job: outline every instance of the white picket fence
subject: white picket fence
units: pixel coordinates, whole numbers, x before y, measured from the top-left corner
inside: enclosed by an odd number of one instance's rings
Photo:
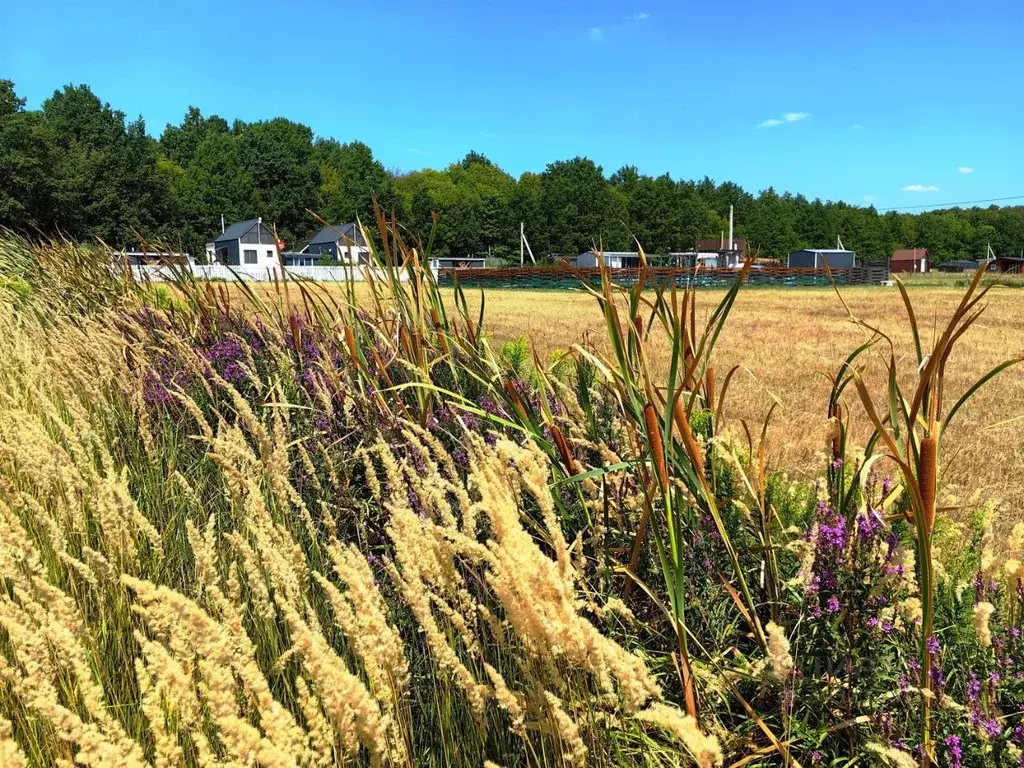
[[[367,271],[373,269],[375,276],[382,279],[387,277],[383,271],[366,266],[300,266],[283,268],[258,268],[250,266],[239,266],[229,267],[221,264],[203,265],[194,264],[186,267],[196,279],[232,281],[241,280],[248,282],[265,282],[284,279],[297,279],[324,282],[342,282],[349,280],[360,282],[365,280]],[[133,265],[131,269],[136,279],[141,281],[162,282],[173,279],[173,269],[160,265]],[[404,273],[400,276],[403,281],[408,277]]]

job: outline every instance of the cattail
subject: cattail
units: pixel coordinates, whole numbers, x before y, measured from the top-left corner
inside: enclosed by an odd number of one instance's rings
[[[929,436],[922,439],[920,449],[920,457],[918,471],[918,479],[923,505],[923,523],[926,536],[930,537],[933,529],[935,513],[937,442],[936,437]]]
[[[569,448],[568,442],[559,428],[555,424],[550,424],[549,430],[555,443],[565,467],[570,476],[578,474],[578,467]]]
[[[687,453],[693,465],[698,478],[703,478],[705,471],[704,455],[697,443],[684,410],[681,399],[677,399],[673,414],[675,423]]]
[[[663,443],[656,410],[653,404],[647,403],[644,408],[644,417],[646,430],[653,462],[662,488],[668,492],[668,476]]]
[[[346,345],[348,349],[353,366],[358,372],[359,368],[359,358],[353,331],[351,327],[345,324],[344,329],[344,333]]]
[[[527,413],[519,393],[514,384],[510,379],[503,382],[503,388],[511,401],[514,408],[524,423],[528,421]]]
[[[841,460],[842,446],[842,405],[837,402],[832,405],[829,422],[830,424],[831,448],[831,453],[833,462]]]
[[[441,324],[439,315],[435,307],[430,307],[430,315],[433,326],[439,342],[445,355],[449,354],[450,350],[444,330]]]

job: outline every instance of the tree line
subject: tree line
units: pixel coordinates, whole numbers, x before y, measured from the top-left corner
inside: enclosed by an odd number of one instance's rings
[[[219,231],[222,214],[228,222],[262,215],[292,250],[320,227],[308,209],[334,224],[358,219],[372,224],[374,200],[424,243],[434,231],[434,253],[444,256],[484,255],[519,260],[519,223],[523,221],[535,256],[574,255],[599,243],[609,250],[634,250],[637,240],[649,254],[689,250],[697,239],[716,238],[726,229],[729,206],[735,206],[736,231],[760,256],[783,257],[794,248],[834,246],[837,237],[865,258],[886,258],[895,248],[928,248],[934,261],[982,258],[989,244],[998,255],[1018,254],[1024,246],[1024,206],[948,209],[909,214],[816,199],[768,188],[754,195],[735,183],[673,179],[668,173],[653,178],[628,165],[609,175],[588,157],[552,161],[541,173],[525,172],[516,179],[476,151],[443,169],[400,172],[385,168],[366,144],[316,136],[309,127],[281,117],[257,122],[229,121],[191,107],[179,125],[168,124],[157,139],[148,134],[142,117],[131,121],[83,85],[68,85],[45,100],[39,110],[28,110],[10,80],[0,80],[0,227],[35,236],[62,236],[77,240],[98,238],[117,247],[137,248],[140,238],[197,255]]]

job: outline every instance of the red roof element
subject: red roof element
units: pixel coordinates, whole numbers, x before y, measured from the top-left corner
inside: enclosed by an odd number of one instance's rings
[[[894,251],[891,257],[891,262],[901,262],[899,261],[916,262],[929,257],[928,250],[923,248],[915,249],[898,249]]]

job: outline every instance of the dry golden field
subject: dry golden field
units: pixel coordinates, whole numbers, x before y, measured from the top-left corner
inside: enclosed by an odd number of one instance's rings
[[[853,323],[831,289],[742,289],[714,354],[719,382],[732,365],[741,365],[728,389],[726,413],[738,431],[740,418],[759,425],[774,400],[779,400],[770,434],[773,465],[796,472],[809,471],[822,456],[827,401],[831,378],[847,355],[868,337],[865,331]],[[1024,516],[1024,365],[1007,370],[984,386],[953,422],[944,449],[942,482],[950,499],[967,501],[959,486],[966,483],[1000,502],[999,528],[1005,531]],[[594,300],[581,292],[491,290],[487,292],[485,325],[496,342],[524,333],[544,355],[582,341],[587,334],[595,341],[604,337],[603,321]],[[987,294],[988,309],[959,345],[947,371],[952,402],[977,379],[1004,359],[1024,354],[1023,294],[1019,289],[995,288]],[[901,371],[913,375],[916,365],[910,328],[896,287],[841,288],[845,303],[856,316],[892,337]],[[923,344],[931,343],[933,329],[941,327],[958,302],[963,289],[952,287],[916,287],[908,287],[921,327]],[[875,353],[862,358],[880,409],[885,409],[882,353],[887,356],[888,348],[878,345]],[[869,431],[862,404],[850,387],[846,401],[862,439]],[[698,307],[710,313],[724,292],[710,290],[698,293]]]
[[[848,354],[869,337],[866,331],[852,322],[833,290],[822,288],[746,288],[741,291],[718,344],[714,359],[719,382],[733,365],[740,365],[728,389],[726,411],[729,423],[741,434],[741,418],[758,429],[773,402],[778,401],[769,433],[773,466],[815,477],[815,462],[823,461],[825,413],[831,378]],[[947,503],[961,503],[970,500],[961,486],[981,489],[983,498],[1000,501],[999,529],[1004,530],[1024,517],[1024,365],[1007,370],[985,385],[957,417],[944,444],[941,481]],[[495,346],[522,334],[532,341],[542,358],[588,339],[597,345],[605,338],[605,328],[595,300],[581,291],[486,289],[485,329]],[[982,375],[1005,359],[1024,354],[1024,290],[997,286],[986,296],[987,311],[959,343],[947,371],[947,403],[951,403]],[[916,365],[910,328],[896,287],[840,288],[851,313],[890,336],[905,380],[912,376]],[[908,288],[920,323],[923,344],[930,347],[933,329],[941,328],[962,295],[963,275],[921,285],[911,277]],[[881,343],[861,359],[880,410],[885,410],[884,360],[889,348]],[[870,433],[863,407],[851,386],[845,402],[855,424],[854,437],[862,441]],[[698,310],[705,318],[721,299],[725,291],[710,289],[698,291]],[[467,289],[472,311],[479,309],[479,289]]]

